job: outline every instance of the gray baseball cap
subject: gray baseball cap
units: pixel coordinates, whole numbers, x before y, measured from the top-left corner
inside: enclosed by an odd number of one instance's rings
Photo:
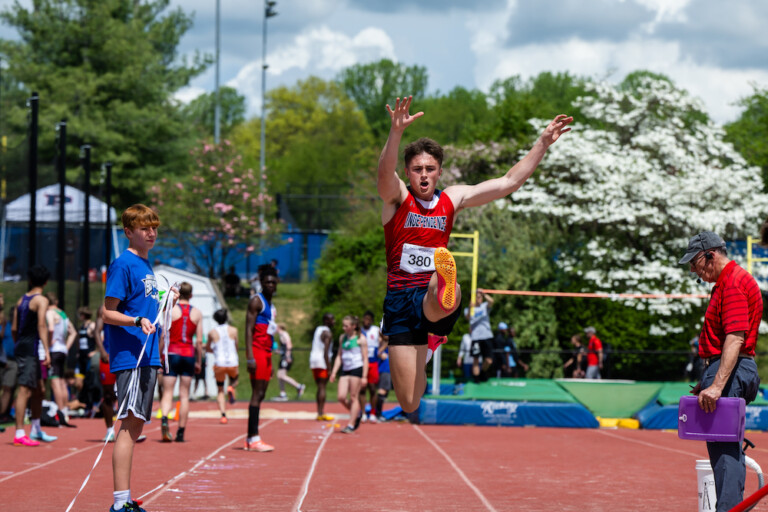
[[[683,257],[679,260],[679,264],[687,264],[698,254],[703,251],[718,248],[725,247],[726,245],[723,239],[715,233],[710,231],[703,231],[692,237],[689,241],[688,247]]]

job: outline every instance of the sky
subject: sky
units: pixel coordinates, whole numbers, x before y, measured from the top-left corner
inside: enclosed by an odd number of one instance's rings
[[[703,100],[712,119],[722,124],[736,119],[741,111],[737,101],[751,94],[755,86],[768,89],[768,37],[764,34],[768,18],[768,2],[759,0],[446,0],[276,0],[277,15],[267,21],[267,89],[291,85],[312,75],[333,80],[343,68],[387,58],[403,64],[425,66],[429,75],[428,93],[446,93],[457,86],[487,92],[493,81],[518,75],[525,79],[544,71],[561,72],[617,83],[633,70],[644,69],[668,75],[676,84]],[[261,0],[221,0],[220,84],[232,86],[247,98],[248,116],[260,115],[264,6]],[[171,0],[171,5],[194,15],[194,24],[180,42],[179,53],[184,56],[198,51],[215,55],[215,0]],[[216,88],[213,66],[176,95],[183,102]],[[0,37],[12,37],[9,27],[0,27]],[[0,0],[0,7],[9,5],[11,0]]]

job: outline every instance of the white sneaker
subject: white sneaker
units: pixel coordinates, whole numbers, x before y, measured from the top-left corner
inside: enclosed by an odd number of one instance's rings
[[[286,395],[278,395],[280,396],[276,396],[271,400],[276,401],[284,402],[288,400],[288,399]]]
[[[368,417],[364,415],[363,415],[361,419],[361,422],[364,423],[368,422]]]
[[[377,419],[375,415],[371,414],[371,415],[368,420],[371,424],[373,424],[377,423]]]
[[[112,431],[108,433],[102,438],[103,443],[104,442],[109,442],[111,443],[115,441],[115,436],[114,431]]]

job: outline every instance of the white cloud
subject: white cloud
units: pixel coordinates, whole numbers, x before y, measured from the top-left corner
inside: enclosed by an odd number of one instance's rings
[[[174,93],[174,99],[184,104],[188,104],[199,96],[206,93],[207,91],[200,87],[189,86],[184,88],[180,89]]]
[[[301,70],[303,75],[315,74],[329,71],[335,73],[355,64],[374,61],[384,58],[396,60],[394,45],[390,37],[384,30],[373,27],[366,27],[353,36],[349,36],[341,32],[331,30],[327,26],[308,30],[296,36],[289,45],[280,47],[267,55],[267,62],[269,66],[267,71],[270,76],[281,76],[292,70]],[[241,68],[237,75],[227,83],[246,96],[249,102],[249,112],[260,110],[261,80],[262,61],[258,59],[250,62]]]
[[[742,109],[734,105],[739,99],[752,93],[751,83],[768,84],[768,71],[760,69],[726,69],[696,62],[681,53],[680,43],[649,38],[638,38],[621,42],[599,41],[586,41],[575,38],[561,43],[529,45],[491,52],[478,56],[477,74],[479,87],[487,91],[494,80],[516,75],[528,78],[544,71],[567,71],[573,74],[601,79],[607,72],[611,72],[610,80],[619,81],[630,72],[637,70],[648,70],[669,76],[677,85],[703,100],[709,113],[716,122],[724,123],[736,119]]]

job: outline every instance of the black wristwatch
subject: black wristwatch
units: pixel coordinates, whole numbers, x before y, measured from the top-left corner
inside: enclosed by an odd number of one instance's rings
[[[143,317],[139,316],[137,316],[134,320],[134,324],[136,327],[140,327],[143,319]]]

